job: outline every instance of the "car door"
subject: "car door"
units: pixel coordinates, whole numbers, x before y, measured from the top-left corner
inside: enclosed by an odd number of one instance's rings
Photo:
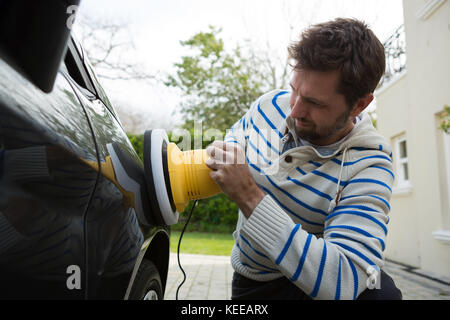
[[[0,55],[0,289],[0,297],[5,298],[32,298],[47,299],[84,298],[87,294],[88,273],[86,251],[88,238],[85,224],[88,207],[94,202],[93,193],[99,178],[99,172],[89,164],[98,162],[97,150],[87,115],[64,72],[58,73],[53,91],[47,94],[40,90],[5,62]],[[64,62],[61,68],[65,69]]]
[[[98,82],[86,56],[76,41],[72,38],[69,48],[79,72],[78,82],[75,78],[70,79],[75,91],[86,111],[93,131],[100,162],[99,170],[101,174],[93,196],[93,200],[86,214],[87,245],[86,250],[88,279],[87,298],[98,298],[123,299],[131,278],[132,273],[136,266],[144,241],[154,236],[160,228],[153,226],[145,216],[149,211],[145,187],[144,177],[142,162],[132,146],[106,95]],[[136,186],[137,181],[138,189],[134,190],[133,185],[128,187],[122,178],[126,178],[129,170],[133,171],[135,180],[131,181]]]

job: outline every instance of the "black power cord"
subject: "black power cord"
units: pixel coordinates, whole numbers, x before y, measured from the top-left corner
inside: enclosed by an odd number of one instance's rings
[[[197,203],[197,200],[194,201],[187,220],[182,230],[179,240],[177,250],[177,255],[178,265],[181,270],[183,274],[183,280],[178,287],[176,293],[176,300],[178,300],[178,294],[179,290],[184,283],[186,279],[186,275],[184,270],[181,265],[179,256],[180,246],[183,235],[190,220],[195,207]]]

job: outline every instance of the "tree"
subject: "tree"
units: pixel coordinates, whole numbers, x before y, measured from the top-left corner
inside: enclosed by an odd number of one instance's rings
[[[238,45],[228,53],[223,41],[219,36],[221,30],[211,26],[208,32],[199,32],[186,41],[180,41],[181,45],[191,50],[191,55],[183,56],[180,63],[175,63],[176,75],[169,75],[165,84],[170,87],[178,88],[182,93],[184,99],[181,103],[181,112],[186,118],[183,128],[192,128],[194,120],[207,124],[208,128],[214,128],[223,131],[230,128],[234,122],[242,116],[256,99],[266,91],[272,89],[270,80],[263,66],[255,64],[255,56],[248,53],[242,46]]]
[[[137,58],[138,53],[135,47],[130,24],[111,19],[102,19],[81,14],[77,16],[73,30],[77,38],[83,46],[84,55],[87,56],[102,84],[109,94],[109,98],[113,105],[126,131],[134,134],[143,133],[146,129],[154,127],[169,129],[172,125],[169,120],[148,108],[146,104],[146,99],[140,92],[151,91],[150,95],[161,91],[161,87],[166,89],[157,78],[160,72],[146,69],[145,63]]]
[[[155,79],[155,74],[149,72],[144,69],[142,65],[135,60],[130,58],[130,53],[136,51],[132,37],[128,31],[127,24],[114,21],[93,19],[86,16],[77,17],[76,30],[85,51],[96,71],[98,77],[110,80],[142,80],[146,81]]]

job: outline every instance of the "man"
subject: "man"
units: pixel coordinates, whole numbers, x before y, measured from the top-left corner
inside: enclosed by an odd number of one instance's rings
[[[329,22],[312,26],[302,34],[301,40],[289,47],[290,58],[294,60],[291,93],[284,91],[274,91],[259,98],[242,119],[234,125],[224,142],[215,142],[206,150],[211,157],[206,164],[212,169],[211,176],[221,188],[240,208],[231,259],[234,270],[231,299],[401,299],[401,294],[389,276],[379,271],[383,265],[383,260],[393,180],[392,155],[389,145],[375,130],[368,115],[362,113],[373,100],[373,93],[385,70],[384,47],[369,28],[361,21],[350,19],[337,19]],[[238,162],[244,156],[245,162]]]

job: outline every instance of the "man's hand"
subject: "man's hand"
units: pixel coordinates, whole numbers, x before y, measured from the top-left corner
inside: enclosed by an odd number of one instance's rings
[[[206,148],[206,152],[211,158],[206,161],[206,165],[213,171],[210,174],[211,178],[217,183],[224,193],[236,203],[247,219],[248,219],[255,208],[264,197],[265,193],[257,186],[255,181],[249,170],[248,165],[245,159],[245,154],[243,149],[236,144],[226,143],[222,141],[216,141]]]

